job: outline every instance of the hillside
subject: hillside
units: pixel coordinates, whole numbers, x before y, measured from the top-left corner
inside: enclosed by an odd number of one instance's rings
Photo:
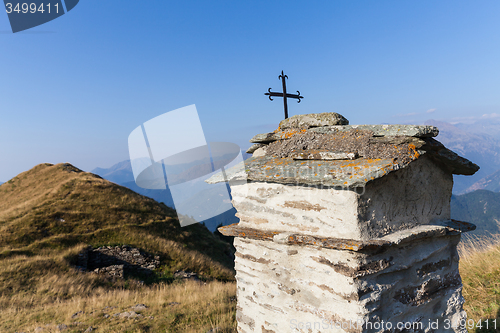
[[[161,264],[145,281],[149,283],[171,280],[174,272],[180,270],[196,272],[203,279],[233,280],[231,249],[227,243],[222,242],[203,226],[197,223],[181,229],[175,213],[171,208],[90,173],[83,172],[69,164],[42,164],[17,176],[0,186],[0,299],[7,297],[10,303],[24,304],[31,296],[35,297],[41,293],[46,295],[46,301],[74,297],[75,283],[79,285],[80,293],[88,293],[97,285],[107,285],[111,288],[121,288],[131,284],[119,282],[109,285],[109,281],[92,274],[75,275],[74,264],[79,252],[86,246],[119,245],[126,244],[158,256]],[[48,278],[59,281],[55,290],[47,288]],[[0,300],[0,310],[4,304]]]
[[[495,192],[500,192],[500,170],[497,170],[497,171],[483,178],[476,182],[467,189],[466,192],[471,192],[477,190],[487,190]]]
[[[485,190],[478,190],[465,194],[456,196],[452,196],[451,203],[451,217],[454,219],[473,223],[478,227],[474,232],[469,232],[465,235],[486,236],[500,232],[499,226],[500,220],[500,193],[493,192]]]

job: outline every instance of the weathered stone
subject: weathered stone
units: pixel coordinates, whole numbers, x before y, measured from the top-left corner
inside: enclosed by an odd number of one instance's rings
[[[452,174],[463,175],[472,175],[479,170],[479,166],[464,158],[460,156],[452,151],[444,147],[432,152],[430,156],[434,157],[445,165],[449,169]]]
[[[140,312],[146,310],[147,308],[147,306],[143,304],[138,304],[130,308],[132,309],[132,310],[136,312]]]
[[[454,322],[466,317],[459,303],[443,301],[458,296],[462,287],[455,277],[458,270],[458,255],[455,248],[460,235],[451,235],[433,239],[424,240],[389,246],[386,251],[376,254],[371,253],[362,254],[344,250],[324,249],[318,251],[314,246],[287,245],[286,249],[293,249],[298,252],[290,257],[281,244],[267,241],[249,241],[235,237],[235,246],[242,255],[236,259],[235,267],[237,271],[238,323],[244,331],[256,331],[257,327],[286,333],[296,323],[326,323],[333,332],[336,323],[341,324],[360,321],[378,323],[382,320],[392,322],[395,326],[399,321],[422,322],[426,325],[428,321],[437,319],[441,322],[446,318]],[[449,260],[450,264],[442,267],[433,273],[420,277],[410,267],[420,268],[443,260]],[[311,327],[310,331],[305,327],[297,332],[317,332],[325,330],[324,326]],[[371,332],[364,325],[344,332]],[[258,262],[246,259],[247,255],[264,259]],[[421,316],[420,320],[411,316],[416,313]],[[405,297],[404,291],[409,291],[409,297]],[[447,331],[441,326],[440,332]]]
[[[377,137],[372,137],[368,139],[369,144],[379,144],[381,143],[395,145],[408,144],[412,144],[416,147],[414,148],[419,148],[423,147],[426,143],[426,141],[422,139],[414,137],[402,136],[375,136]]]
[[[365,333],[375,331],[368,324],[378,324],[377,332],[402,331],[396,323],[412,323],[414,332],[445,332],[444,321],[456,324],[465,318],[458,266],[457,246],[461,232],[475,229],[470,223],[450,220],[450,201],[453,183],[452,174],[473,174],[478,167],[448,150],[432,137],[438,134],[437,128],[429,126],[395,125],[321,126],[314,122],[287,122],[275,132],[257,136],[255,141],[268,143],[260,152],[233,170],[226,170],[239,223],[218,229],[225,235],[234,236],[237,289],[237,319],[239,332],[319,332],[328,331]],[[441,322],[437,329],[428,327],[428,322]],[[206,182],[218,182],[221,176],[215,175]],[[383,322],[393,324],[392,328],[380,327]],[[454,332],[465,332],[463,328],[453,328]]]
[[[304,128],[318,127],[338,125],[348,125],[349,121],[341,115],[337,113],[332,112],[330,113],[306,114],[300,115],[296,115],[281,121],[279,124],[279,128],[283,129],[292,128]]]
[[[235,174],[232,169],[226,170],[226,175],[228,180],[248,179],[249,181],[272,182],[286,184],[301,184],[331,186],[338,186],[348,188],[352,188],[364,186],[368,182],[384,176],[390,172],[396,170],[395,165],[391,159],[366,159],[362,158],[354,160],[295,160],[291,158],[253,157],[244,162],[245,174],[240,169],[234,168],[239,171]],[[205,181],[209,183],[224,182],[222,175],[217,174]]]
[[[142,317],[142,315],[137,313],[134,311],[129,311],[131,312],[127,312],[119,313],[118,316],[122,318],[127,318],[132,319]]]
[[[266,154],[266,149],[265,147],[261,147],[254,151],[253,156],[254,157],[258,157],[267,155]]]
[[[179,270],[175,272],[174,273],[174,277],[177,278],[191,280],[198,281],[200,280],[197,274],[193,272]]]
[[[357,152],[351,153],[339,152],[335,152],[316,150],[305,150],[303,151],[299,151],[291,153],[290,157],[295,160],[352,160],[357,158],[358,156]]]
[[[153,258],[150,254],[143,252],[136,248],[132,248],[126,245],[112,247],[108,246],[95,249],[91,247],[86,248],[79,254],[77,266],[84,271],[92,271],[98,274],[102,274],[111,279],[123,279],[125,275],[130,273],[134,274],[138,273],[148,275],[152,274],[153,270],[157,268],[160,264],[158,255]]]
[[[298,134],[309,132],[323,134],[329,134],[340,133],[355,130],[368,132],[375,137],[384,137],[389,136],[393,137],[398,136],[402,136],[424,138],[434,137],[439,134],[439,130],[435,126],[413,125],[341,125],[335,126],[316,127],[305,129],[288,128],[283,130],[279,129],[274,132],[255,135],[250,141],[253,143],[268,143],[279,140],[286,140]]]
[[[452,174],[472,175],[479,169],[477,165],[445,148],[435,145],[431,147],[426,142],[421,148],[429,147],[429,150],[416,150],[416,146],[408,143],[408,148],[401,151],[398,158],[375,159],[371,158],[359,158],[352,161],[347,158],[339,160],[323,158],[327,156],[341,156],[334,152],[325,152],[299,151],[290,153],[288,158],[277,158],[270,156],[259,156],[250,158],[234,167],[225,171],[228,180],[236,181],[241,180],[272,182],[287,184],[300,184],[330,186],[340,186],[346,188],[362,187],[369,182],[385,176],[390,173],[406,167],[414,161],[427,155],[440,164]],[[206,180],[207,183],[216,183],[226,181],[221,172]],[[346,153],[345,157],[351,157]]]
[[[256,150],[266,145],[262,144],[254,144],[248,148],[246,152],[246,153],[251,154]]]
[[[366,253],[379,253],[394,245],[400,245],[427,238],[433,238],[459,234],[465,232],[475,230],[476,226],[472,224],[453,220],[449,220],[436,225],[428,225],[420,226],[408,230],[404,230],[379,238],[364,240],[345,239],[326,237],[318,237],[295,233],[290,233],[279,231],[265,231],[253,228],[243,227],[238,224],[234,224],[222,227],[218,229],[223,235],[258,240],[265,240],[287,245],[315,246],[328,249],[345,250]],[[424,268],[425,272],[420,274],[425,274],[429,268]],[[293,254],[298,253],[295,250]]]
[[[421,138],[428,137],[435,137],[440,133],[437,127],[425,125],[348,125],[344,126],[335,126],[312,128],[309,130],[313,132],[327,134],[331,133],[348,131],[353,129],[372,132],[375,137],[379,136],[383,137],[388,136],[398,136],[417,137]]]

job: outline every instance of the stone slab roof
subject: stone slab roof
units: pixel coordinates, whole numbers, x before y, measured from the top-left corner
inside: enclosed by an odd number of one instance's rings
[[[294,116],[281,122],[279,128],[274,132],[255,135],[249,142],[256,143],[246,152],[253,153],[253,157],[225,172],[227,180],[245,179],[252,181],[333,186],[353,188],[363,186],[369,182],[405,167],[415,160],[427,156],[452,174],[463,175],[472,175],[479,169],[477,165],[455,153],[433,138],[439,134],[438,128],[431,126],[403,125],[347,125],[347,120],[340,115],[333,113]],[[216,174],[205,182],[212,183],[224,182],[223,174]]]
[[[403,245],[420,239],[441,237],[453,235],[457,235],[461,233],[475,230],[476,226],[470,223],[454,220],[446,220],[434,225],[421,225],[411,229],[402,230],[379,238],[368,240],[357,240],[326,237],[319,237],[294,233],[289,233],[278,231],[261,230],[252,228],[240,227],[238,223],[221,227],[218,230],[224,235],[267,241],[272,241],[283,244],[304,246],[309,245],[324,248],[342,250],[347,250],[356,252],[379,253],[392,246]]]

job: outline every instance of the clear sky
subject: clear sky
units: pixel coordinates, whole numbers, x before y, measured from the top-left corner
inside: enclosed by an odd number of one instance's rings
[[[0,15],[0,181],[5,181],[39,163],[69,162],[88,172],[96,167],[108,167],[128,158],[127,138],[133,129],[148,120],[169,111],[192,104],[196,105],[207,140],[234,142],[247,149],[250,136],[274,129],[283,117],[282,101],[278,98],[271,103],[264,94],[270,86],[278,92],[282,87],[277,77],[283,69],[288,76],[287,87],[292,93],[299,89],[304,98],[300,104],[289,102],[289,115],[325,112],[340,112],[353,124],[419,122],[430,118],[448,120],[500,112],[500,1],[373,1],[165,1],[82,0],[72,11],[55,20],[24,32],[12,34],[6,13]]]

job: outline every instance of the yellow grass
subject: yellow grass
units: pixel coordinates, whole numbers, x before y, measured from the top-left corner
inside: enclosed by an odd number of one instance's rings
[[[459,247],[460,259],[460,272],[463,284],[463,289],[462,293],[465,299],[464,309],[466,310],[468,319],[474,319],[474,322],[497,319],[497,330],[478,330],[478,332],[496,332],[500,331],[500,318],[499,314],[500,306],[500,235],[491,235],[490,237],[472,238],[467,239],[460,243]]]
[[[0,186],[0,332],[33,332],[42,327],[44,332],[58,331],[57,325],[67,325],[65,332],[83,332],[90,327],[96,328],[92,332],[204,332],[219,327],[218,332],[235,332],[235,293],[234,272],[231,268],[230,245],[221,241],[202,225],[196,224],[181,229],[174,210],[90,173],[84,172],[68,164],[41,164]],[[97,274],[79,272],[74,266],[79,252],[86,246],[123,245],[133,246],[160,257],[161,265],[142,282],[134,279],[111,281]],[[177,270],[195,271],[203,282],[182,282],[174,279],[172,274]],[[144,304],[148,307],[135,318],[126,318],[113,315],[132,311],[131,307],[137,304]],[[81,310],[79,316],[71,317]]]
[[[29,300],[32,305],[28,307],[5,306],[0,313],[0,332],[34,332],[36,328],[40,327],[44,328],[43,332],[58,332],[57,325],[64,324],[68,326],[67,332],[82,332],[90,327],[94,328],[93,332],[206,332],[211,329],[219,328],[219,332],[236,332],[235,311],[235,283],[211,282],[205,284],[193,281],[189,281],[170,285],[162,284],[150,287],[142,287],[136,290],[117,290],[107,291],[101,288],[86,296],[75,296],[68,300],[57,300],[52,303],[41,305],[33,297]],[[144,304],[148,307],[142,311],[136,311],[142,316],[138,318],[123,318],[116,314],[133,311],[131,308],[138,304]],[[66,285],[66,281],[59,281],[55,279],[49,282]],[[78,311],[83,311],[77,315],[73,317]]]

